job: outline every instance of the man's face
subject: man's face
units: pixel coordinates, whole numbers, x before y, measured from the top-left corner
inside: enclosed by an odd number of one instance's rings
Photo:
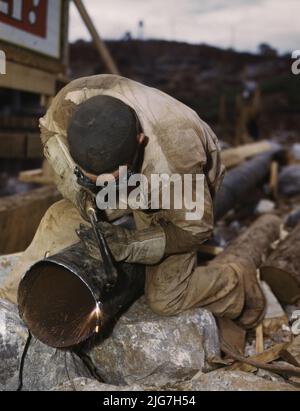
[[[126,164],[121,166],[116,170],[113,171],[109,173],[105,173],[98,176],[94,174],[89,173],[82,169],[81,168],[82,173],[96,185],[100,187],[110,182],[114,183],[115,182],[123,178],[128,171],[128,168],[130,168],[130,165]],[[137,135],[138,144],[141,145],[145,144],[145,140],[146,138],[144,133],[141,133]]]

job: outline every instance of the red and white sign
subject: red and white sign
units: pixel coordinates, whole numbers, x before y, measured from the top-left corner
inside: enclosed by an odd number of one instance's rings
[[[62,0],[0,0],[0,39],[37,52],[56,58],[60,58],[60,35]]]

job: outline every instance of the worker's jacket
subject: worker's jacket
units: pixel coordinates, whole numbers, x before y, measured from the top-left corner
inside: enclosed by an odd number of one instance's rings
[[[67,131],[70,120],[77,106],[92,97],[99,95],[107,95],[119,99],[131,107],[137,114],[143,131],[149,140],[145,150],[145,155],[141,172],[151,181],[151,174],[193,174],[205,174],[204,207],[204,212],[198,220],[186,220],[186,209],[176,210],[171,206],[171,210],[157,210],[153,212],[148,212],[144,210],[135,210],[134,214],[139,217],[135,221],[142,221],[163,218],[181,228],[194,243],[201,242],[209,237],[213,228],[213,198],[222,180],[224,170],[220,160],[220,152],[217,139],[210,127],[192,110],[173,98],[156,89],[148,87],[134,81],[114,75],[98,75],[73,81],[60,91],[53,101],[46,115],[40,120],[41,136],[45,155],[55,171],[57,185],[63,196],[76,205],[76,195],[80,189],[74,174],[74,165],[68,151]],[[112,221],[114,213],[110,218]]]

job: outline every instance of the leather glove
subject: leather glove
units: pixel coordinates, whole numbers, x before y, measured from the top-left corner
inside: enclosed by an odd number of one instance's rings
[[[76,207],[79,211],[81,216],[85,221],[90,222],[90,218],[87,211],[90,207],[96,209],[95,200],[94,196],[89,192],[86,190],[82,188],[80,188],[76,195]]]
[[[138,263],[148,265],[153,265],[159,263],[164,256],[165,252],[166,240],[164,231],[159,225],[150,227],[144,230],[129,230],[121,226],[112,225],[105,222],[99,222],[97,225],[104,235],[113,256],[115,260],[119,262],[122,261],[130,263]],[[93,233],[89,228],[81,226],[79,236],[84,243],[90,255],[94,258],[101,259],[100,253]]]

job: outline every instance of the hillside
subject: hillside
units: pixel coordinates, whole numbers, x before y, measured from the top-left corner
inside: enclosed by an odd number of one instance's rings
[[[240,94],[245,71],[260,84],[262,95],[261,129],[266,137],[275,132],[282,131],[289,134],[298,129],[300,124],[300,76],[296,76],[291,73],[291,61],[289,57],[264,56],[219,49],[205,45],[193,45],[189,44],[163,41],[111,41],[107,43],[110,50],[117,63],[122,75],[158,88],[185,103],[197,111],[200,116],[214,127],[221,138],[228,140],[234,131],[234,126],[236,119],[236,98]],[[97,52],[92,43],[79,41],[71,45],[70,55],[71,61],[71,74],[72,78],[96,74],[105,72],[105,68]],[[226,122],[226,127],[220,127],[219,118],[221,95],[225,102]]]

